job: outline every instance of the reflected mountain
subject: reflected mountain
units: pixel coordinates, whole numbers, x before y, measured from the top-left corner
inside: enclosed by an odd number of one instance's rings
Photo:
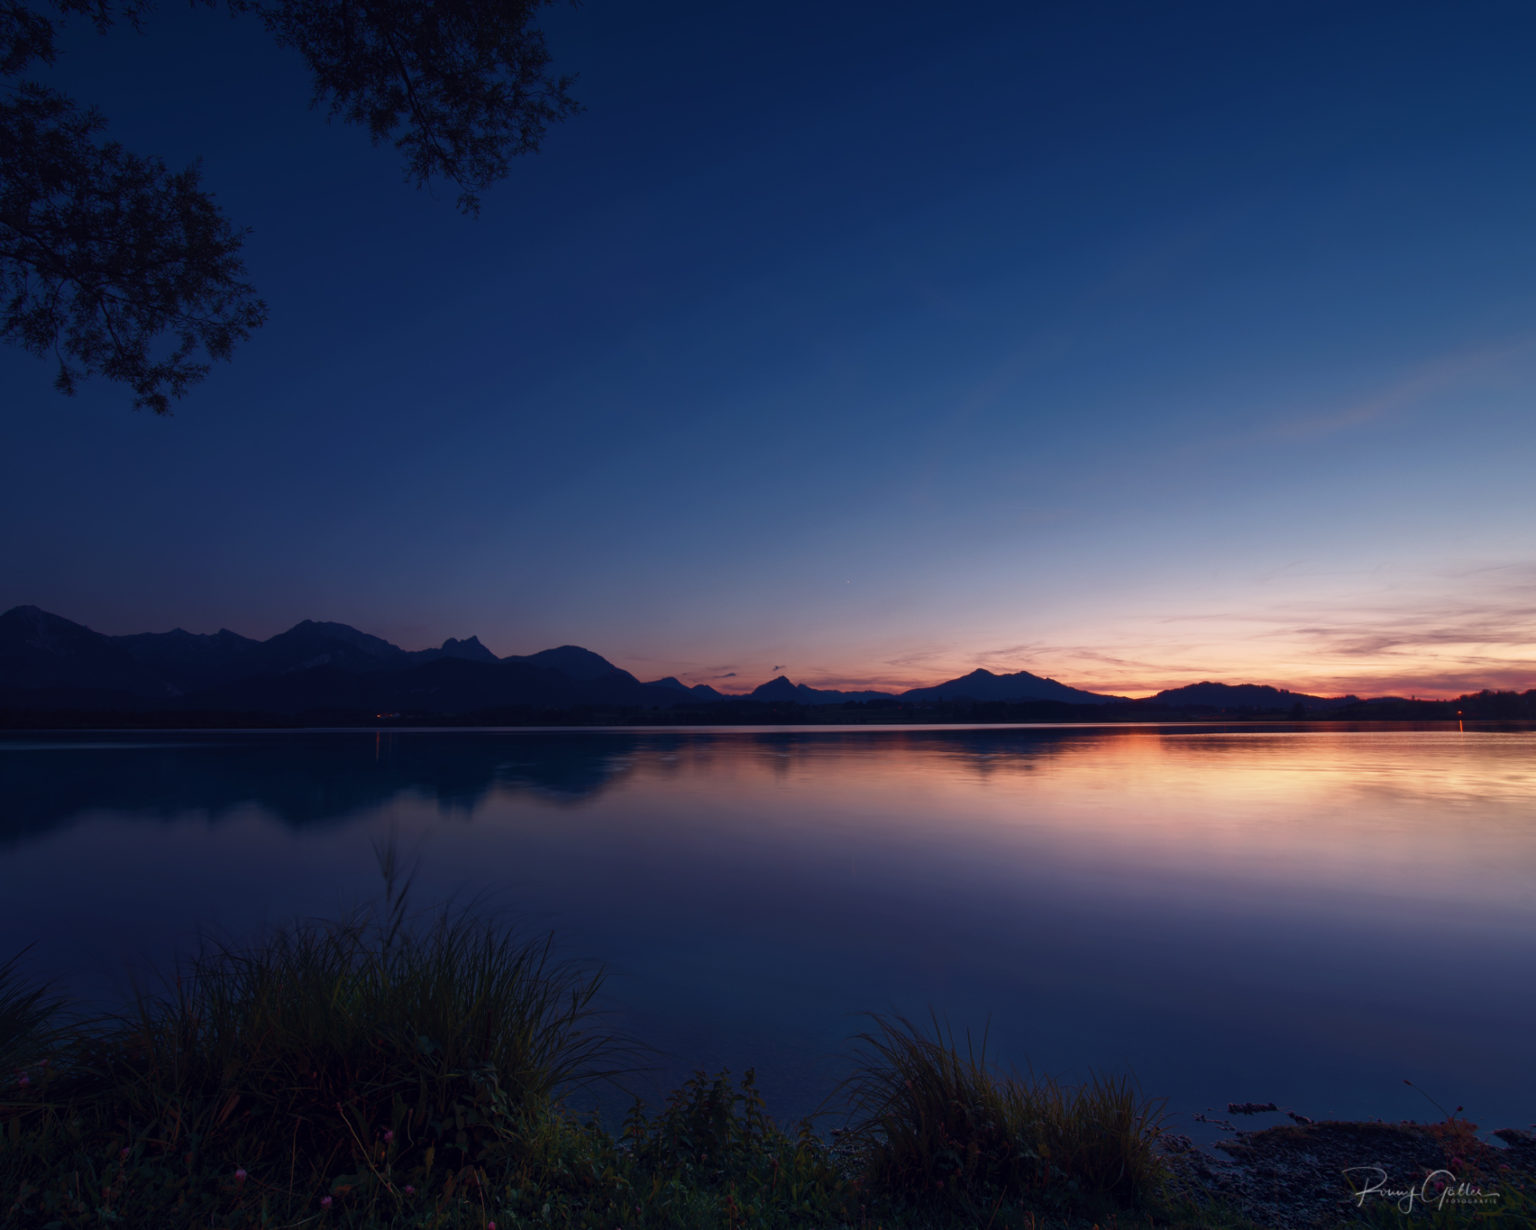
[[[161,740],[132,736],[49,737],[0,741],[0,842],[13,843],[40,836],[93,812],[112,812],[163,821],[198,813],[214,824],[254,805],[294,829],[343,824],[406,793],[435,800],[442,812],[470,818],[492,792],[534,794],[547,801],[578,802],[612,787],[631,769],[639,737],[620,733],[529,732],[514,739],[490,734],[337,732],[320,734],[173,735]]]
[[[258,808],[294,830],[340,825],[376,811],[402,795],[432,800],[443,814],[471,819],[492,795],[532,795],[543,803],[578,804],[619,787],[639,769],[656,776],[703,770],[721,758],[759,764],[777,774],[813,760],[860,755],[948,761],[978,775],[1027,770],[1039,757],[1057,754],[1080,739],[1072,730],[965,730],[669,732],[578,731],[182,732],[156,737],[128,732],[0,738],[0,844],[15,844],[38,838],[93,813],[111,813],[164,822],[198,815],[214,825],[248,808]]]

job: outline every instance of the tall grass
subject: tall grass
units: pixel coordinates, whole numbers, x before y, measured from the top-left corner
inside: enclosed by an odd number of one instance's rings
[[[18,1080],[27,1075],[27,1069],[47,1057],[60,1038],[62,1002],[47,986],[25,982],[21,976],[20,963],[25,954],[25,949],[0,964],[0,1079],[10,1078]]]
[[[994,1202],[1038,1200],[1048,1194],[1123,1202],[1148,1198],[1161,1186],[1163,1172],[1156,1150],[1164,1103],[1144,1098],[1127,1079],[1095,1076],[1078,1089],[1049,1080],[999,1076],[987,1063],[985,1034],[978,1046],[967,1033],[962,1046],[936,1016],[927,1032],[903,1018],[872,1017],[875,1029],[857,1036],[864,1054],[848,1085],[854,1111],[853,1129],[872,1187],[982,1212]]]
[[[371,1173],[389,1186],[377,1163],[386,1153],[393,1168],[423,1172],[485,1164],[515,1145],[521,1127],[582,1081],[613,1074],[625,1048],[596,1026],[593,1006],[603,975],[554,960],[549,937],[529,939],[464,909],[444,907],[422,918],[411,915],[392,849],[380,852],[386,887],[382,904],[337,921],[303,922],[280,928],[253,946],[209,945],[156,995],[140,995],[133,1010],[81,1035],[51,1080],[48,1096],[61,1111],[50,1147],[142,1151],[181,1161],[188,1172],[258,1173],[288,1190],[324,1190],[341,1176]]]

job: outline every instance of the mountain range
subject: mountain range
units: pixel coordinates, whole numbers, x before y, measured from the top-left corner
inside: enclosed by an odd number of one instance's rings
[[[1355,702],[1353,697],[1335,701],[1258,685],[1197,684],[1137,702],[1078,689],[1025,671],[999,675],[983,669],[933,686],[897,693],[816,689],[780,676],[743,695],[726,695],[706,685],[687,685],[673,677],[644,682],[590,650],[568,644],[529,655],[496,656],[475,637],[448,639],[438,648],[410,651],[344,624],[306,620],[262,642],[223,629],[210,635],[183,631],[110,636],[29,605],[0,614],[0,708],[34,710],[188,711],[293,714],[316,711],[385,714],[458,714],[497,709],[671,708],[742,702],[802,706],[886,703],[908,706],[1051,702],[1078,707],[1133,705],[1167,709],[1267,710],[1318,709]]]

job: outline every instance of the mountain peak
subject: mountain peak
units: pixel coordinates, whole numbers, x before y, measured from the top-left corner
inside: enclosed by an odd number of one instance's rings
[[[100,635],[82,625],[32,605],[25,605],[12,608],[0,616],[0,620],[14,628],[26,628],[34,635],[48,637],[60,635],[75,636],[86,634],[94,637]]]
[[[617,674],[628,675],[602,656],[582,647],[573,645],[563,645],[530,655],[509,655],[500,660],[504,662],[519,662],[555,671],[575,680],[590,681]]]
[[[910,690],[902,695],[903,699],[916,702],[960,700],[1013,703],[1036,701],[1054,701],[1076,704],[1102,704],[1114,698],[1069,687],[1049,678],[1043,678],[1026,671],[1000,675],[979,667],[968,675],[929,687]]]
[[[793,684],[786,675],[780,675],[748,693],[746,699],[769,702],[787,702],[805,705],[829,705],[880,699],[890,699],[890,694],[873,691],[846,692],[833,689],[822,689],[803,684]]]
[[[473,661],[496,662],[497,657],[479,641],[476,635],[463,639],[448,637],[437,652],[441,656]]]
[[[782,674],[756,688],[748,694],[748,699],[763,701],[798,702],[803,694],[809,690],[794,684]]]

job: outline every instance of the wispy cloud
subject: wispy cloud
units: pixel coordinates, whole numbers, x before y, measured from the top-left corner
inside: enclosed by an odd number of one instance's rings
[[[955,635],[879,646],[867,660],[830,654],[795,666],[792,678],[815,687],[898,692],[937,683],[981,667],[1000,673],[1027,670],[1073,686],[1109,694],[1140,696],[1205,680],[1267,684],[1320,695],[1454,695],[1483,687],[1523,690],[1536,686],[1536,560],[1468,561],[1424,572],[1292,572],[1286,598],[1235,598],[1197,608],[1128,606],[1116,612],[1090,611],[1076,623],[1059,623],[1042,636],[1010,638],[1004,623],[985,639]],[[752,685],[789,669],[765,656],[757,666],[720,665],[675,673],[688,681],[729,682],[744,674]]]
[[[1314,693],[1453,695],[1483,687],[1524,690],[1536,686],[1536,561],[1477,563],[1410,576],[1362,574],[1352,586],[1337,576],[1327,578],[1328,599],[1312,598],[1088,616],[1078,639],[1048,638],[997,645],[964,656],[993,670],[1027,669],[1075,686],[1108,693],[1143,695],[1204,680],[1264,683]]]
[[[1285,672],[1265,681],[1305,690],[1368,693],[1414,691],[1449,695],[1481,687],[1528,689],[1536,686],[1536,607],[1531,600],[1534,566],[1514,565],[1482,570],[1484,586],[1465,594],[1449,581],[1435,593],[1429,586],[1405,587],[1397,594],[1354,602],[1284,604],[1263,612],[1203,612],[1165,617],[1160,626],[1171,631],[1180,624],[1228,629],[1227,635],[1208,640],[1201,661],[1189,662],[1187,652],[1160,653],[1164,674],[1223,673],[1240,661],[1249,669]]]
[[[906,650],[899,654],[882,660],[883,665],[900,669],[927,666],[935,661],[949,657],[954,653],[954,647],[948,643],[931,647]]]
[[[1367,424],[1438,394],[1484,376],[1512,362],[1528,356],[1536,347],[1536,333],[1509,340],[1450,352],[1413,366],[1396,380],[1353,402],[1316,414],[1304,414],[1272,424],[1268,434],[1288,440],[1310,440]]]
[[[1503,375],[1505,371],[1536,356],[1536,330],[1446,352],[1405,366],[1398,374],[1365,393],[1302,406],[1292,404],[1234,406],[1229,418],[1239,425],[1227,432],[1218,431],[1202,434],[1173,447],[1172,454],[1188,464],[1207,463],[1230,453],[1285,444],[1314,445],[1325,439],[1391,419],[1435,397],[1462,390]]]

